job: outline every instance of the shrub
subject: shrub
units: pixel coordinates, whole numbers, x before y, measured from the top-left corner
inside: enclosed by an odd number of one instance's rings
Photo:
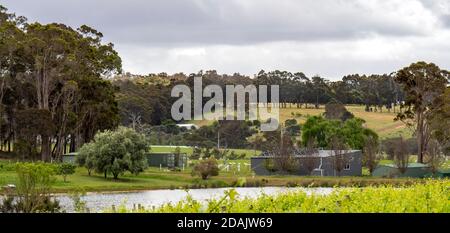
[[[58,165],[57,170],[57,174],[63,176],[63,179],[65,183],[66,181],[66,177],[75,173],[76,165],[69,163],[62,163]]]
[[[16,163],[16,171],[18,179],[15,190],[8,193],[0,206],[0,212],[6,212],[30,213],[41,212],[59,212],[60,210],[59,202],[51,198],[51,186],[55,180],[56,168],[53,164],[40,163]]]
[[[192,171],[192,175],[195,176],[199,176],[204,180],[208,179],[208,177],[212,176],[216,176],[219,174],[219,170],[217,162],[214,158],[210,158],[201,161],[195,165]]]

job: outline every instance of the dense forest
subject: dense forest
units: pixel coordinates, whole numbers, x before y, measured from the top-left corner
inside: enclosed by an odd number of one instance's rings
[[[61,155],[67,152],[77,151],[83,144],[92,140],[96,132],[122,125],[140,130],[161,143],[182,142],[189,145],[198,145],[205,138],[213,138],[216,133],[213,128],[221,128],[224,136],[229,135],[229,144],[235,147],[246,147],[245,139],[255,133],[250,127],[252,123],[237,121],[230,123],[218,123],[212,128],[203,128],[196,134],[181,136],[170,115],[171,105],[177,99],[170,96],[172,87],[178,84],[185,84],[193,88],[193,78],[200,75],[203,79],[203,85],[216,84],[223,88],[227,85],[280,85],[280,107],[313,108],[332,102],[364,105],[366,111],[391,111],[399,113],[399,120],[410,118],[415,103],[406,95],[412,80],[403,80],[405,73],[394,72],[390,74],[350,74],[337,81],[331,81],[324,77],[317,76],[307,77],[303,72],[273,71],[261,71],[252,77],[239,74],[219,74],[213,70],[189,74],[179,73],[170,75],[166,73],[138,75],[122,72],[121,58],[111,43],[104,42],[102,33],[84,24],[76,29],[60,23],[43,24],[37,23],[29,23],[26,18],[8,12],[6,8],[0,6],[0,142],[2,151],[15,152],[19,156],[44,160],[59,159]],[[442,94],[448,81],[448,72],[442,72],[433,64],[421,64],[435,72],[440,81],[437,85],[441,88],[438,94]]]

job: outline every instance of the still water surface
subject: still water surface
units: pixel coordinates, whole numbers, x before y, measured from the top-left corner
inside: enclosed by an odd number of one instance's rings
[[[188,191],[184,190],[155,190],[131,192],[89,193],[80,198],[84,201],[91,212],[100,212],[112,206],[118,206],[122,204],[130,208],[139,204],[147,208],[157,207],[166,203],[176,203],[186,198],[189,193],[195,200],[202,201],[206,201],[213,198],[219,198],[223,196],[225,191],[231,188],[213,188],[209,189],[192,189]],[[253,188],[235,188],[235,189],[239,195],[238,198],[248,197],[253,198],[257,197],[263,194],[274,195],[291,191],[302,190],[309,194],[313,193],[316,194],[326,195],[332,192],[333,188],[307,188],[267,187],[257,187]],[[57,199],[59,200],[62,207],[68,212],[73,212],[73,200],[67,195],[57,195]]]

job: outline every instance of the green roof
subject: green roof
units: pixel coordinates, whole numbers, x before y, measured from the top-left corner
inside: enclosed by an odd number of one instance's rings
[[[428,168],[429,166],[427,164],[419,163],[409,163],[408,166],[408,168]],[[395,168],[397,168],[397,165],[395,164],[386,164],[382,165],[379,166],[385,166]]]
[[[450,168],[446,168],[448,169],[440,169],[439,168],[438,173],[446,174],[450,174]]]

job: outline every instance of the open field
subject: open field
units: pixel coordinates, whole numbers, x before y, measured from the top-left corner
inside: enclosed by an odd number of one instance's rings
[[[389,112],[385,109],[381,112],[365,112],[365,106],[359,105],[347,105],[346,108],[356,116],[365,120],[366,120],[366,127],[372,129],[379,134],[380,138],[385,138],[396,137],[401,135],[407,138],[411,136],[411,132],[403,123],[398,121],[396,122],[393,120],[396,115],[393,111]],[[319,109],[311,108],[296,108],[293,104],[292,107],[284,108],[280,108],[280,119],[283,123],[287,119],[295,118],[300,124],[304,123],[308,116],[318,115],[323,114],[324,110],[324,106],[320,106]],[[212,122],[205,120],[189,122],[196,124],[200,126],[209,124]]]

